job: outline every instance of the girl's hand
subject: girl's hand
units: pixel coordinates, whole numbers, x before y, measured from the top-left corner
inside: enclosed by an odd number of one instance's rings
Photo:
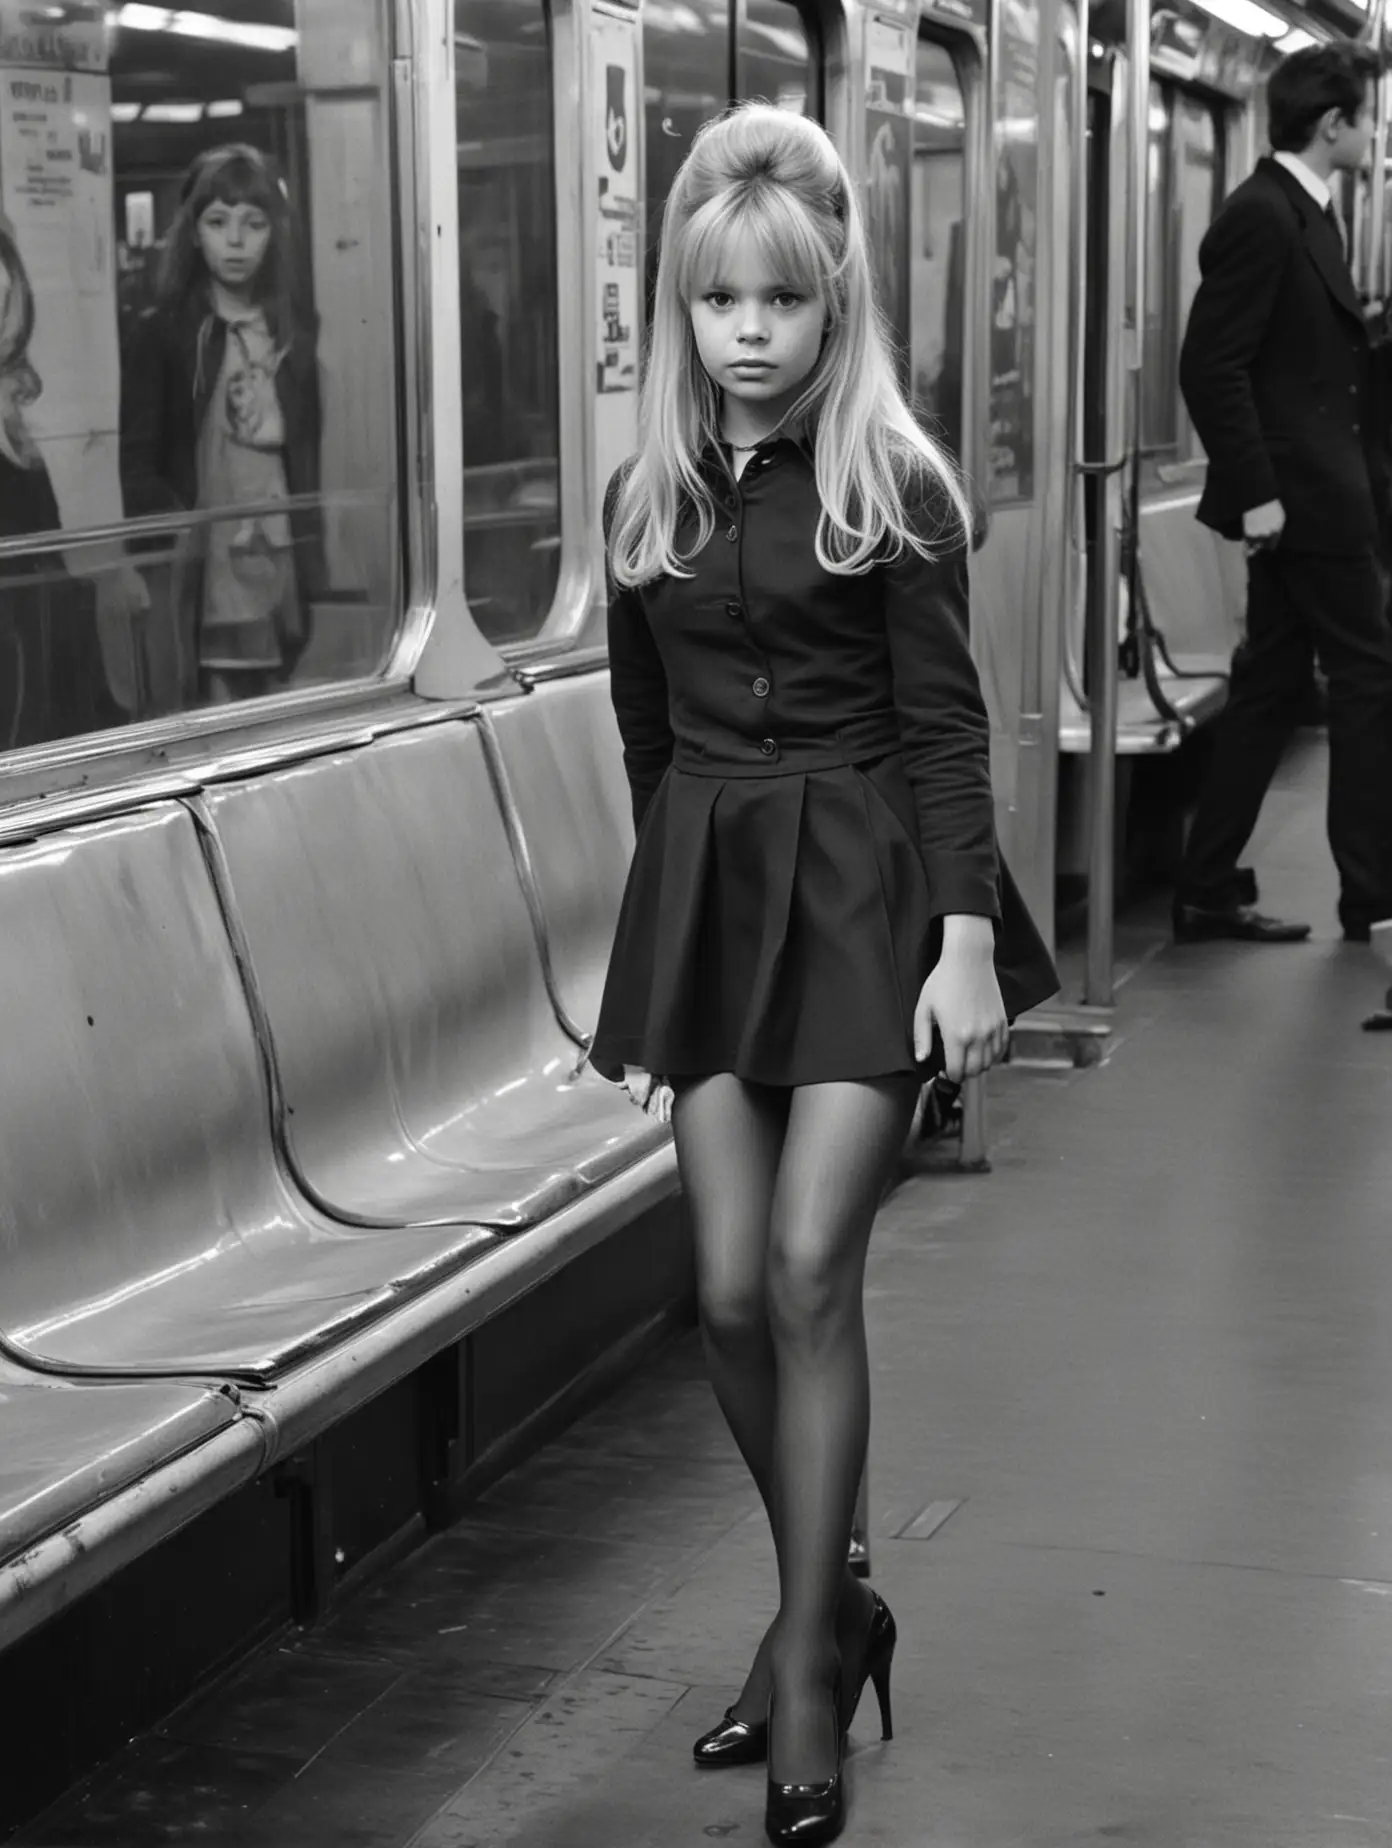
[[[921,1063],[929,1058],[935,1025],[944,1045],[946,1076],[956,1084],[981,1074],[1004,1055],[1010,1037],[994,964],[994,931],[991,918],[952,916],[944,919],[944,943],[941,957],[922,988],[914,1018],[914,1054]]]
[[[639,1068],[624,1066],[624,1086],[633,1102],[649,1116],[662,1123],[670,1123],[673,1095],[671,1086]]]

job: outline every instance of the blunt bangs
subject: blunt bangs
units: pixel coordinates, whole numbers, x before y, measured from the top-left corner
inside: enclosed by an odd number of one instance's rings
[[[247,156],[233,155],[201,175],[194,186],[188,209],[195,220],[215,204],[228,208],[247,205],[257,208],[273,221],[277,218],[282,201],[274,182],[266,171]]]
[[[839,268],[818,236],[806,213],[783,187],[766,183],[720,194],[701,207],[688,222],[680,242],[676,280],[678,295],[688,303],[719,282],[732,245],[744,234],[752,236],[757,251],[774,276],[804,294],[822,299],[833,312],[837,307]]]

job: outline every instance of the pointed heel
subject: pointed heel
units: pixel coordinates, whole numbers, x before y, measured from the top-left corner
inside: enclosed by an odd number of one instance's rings
[[[891,1740],[893,1735],[890,1683],[891,1668],[897,1641],[897,1627],[891,1611],[879,1595],[875,1594],[873,1612],[858,1676],[853,1684],[844,1688],[845,1699],[841,1719],[843,1738],[847,1735],[867,1682],[873,1682],[880,1706],[883,1740]]]
[[[889,1742],[893,1737],[893,1728],[891,1698],[891,1674],[893,1651],[892,1646],[872,1669],[871,1676],[879,1706],[882,1725],[882,1739]]]

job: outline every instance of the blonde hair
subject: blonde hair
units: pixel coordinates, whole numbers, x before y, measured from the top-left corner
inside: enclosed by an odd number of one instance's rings
[[[803,420],[815,436],[815,470],[820,510],[815,542],[818,561],[830,573],[859,574],[907,547],[930,558],[934,539],[959,542],[972,521],[954,462],[918,425],[897,383],[888,335],[876,306],[863,222],[846,170],[827,132],[806,118],[763,104],[748,104],[702,126],[675,180],[665,208],[649,353],[641,403],[639,448],[615,498],[609,545],[612,573],[619,585],[636,586],[664,574],[690,576],[685,566],[713,537],[715,509],[699,468],[702,453],[720,440],[720,393],[700,362],[687,305],[709,281],[731,236],[747,231],[789,284],[824,302],[828,324],[822,352],[783,425]],[[931,500],[941,514],[931,538],[916,530],[905,502],[917,507]],[[698,531],[689,552],[676,552],[677,525],[687,507],[698,514]]]

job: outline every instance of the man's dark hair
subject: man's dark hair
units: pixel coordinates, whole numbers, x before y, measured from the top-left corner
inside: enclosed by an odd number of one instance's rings
[[[1381,67],[1377,54],[1368,48],[1346,44],[1313,46],[1291,53],[1270,76],[1267,93],[1270,141],[1273,150],[1299,153],[1306,149],[1314,139],[1320,119],[1331,109],[1337,109],[1348,123],[1356,122]]]

